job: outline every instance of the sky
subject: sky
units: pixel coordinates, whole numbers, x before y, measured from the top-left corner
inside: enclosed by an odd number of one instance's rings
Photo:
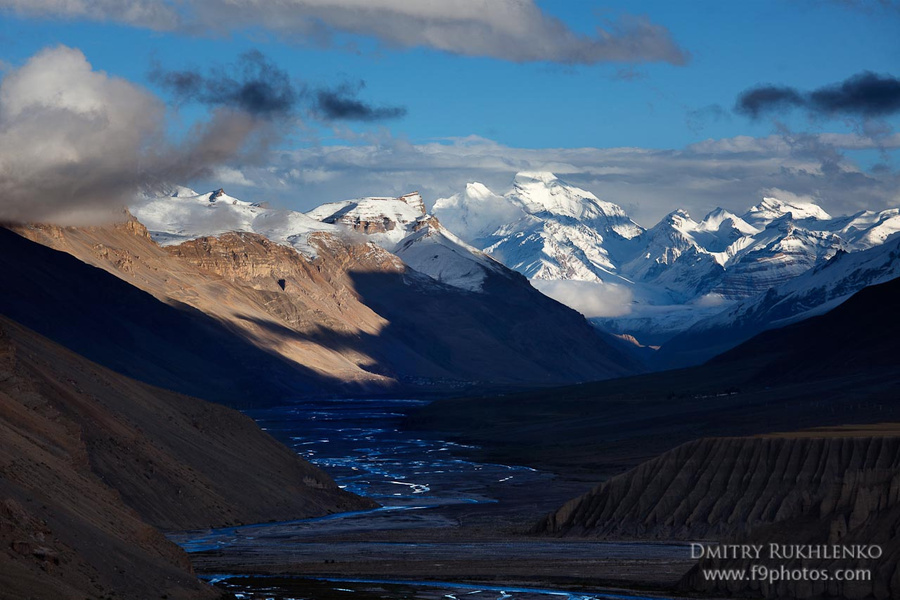
[[[344,198],[422,191],[428,205],[476,180],[503,194],[518,170],[546,170],[625,208],[634,219],[647,227],[678,206],[699,218],[718,205],[741,213],[767,194],[811,199],[835,215],[900,205],[900,3],[889,1],[758,0],[751,2],[689,1],[371,0],[0,0],[0,215],[4,219],[76,220],[93,218],[141,189],[170,182],[205,190],[224,186],[231,196],[301,210]]]

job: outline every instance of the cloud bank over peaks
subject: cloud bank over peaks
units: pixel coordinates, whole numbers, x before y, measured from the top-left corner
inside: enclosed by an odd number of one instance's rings
[[[522,171],[551,171],[566,181],[619,205],[640,224],[653,225],[676,205],[701,216],[717,206],[740,212],[759,200],[768,187],[816,198],[830,213],[841,214],[900,205],[900,174],[889,167],[864,170],[844,155],[845,150],[876,149],[885,144],[900,149],[900,134],[877,140],[858,134],[774,134],[761,138],[746,136],[708,140],[679,149],[615,148],[517,148],[474,136],[416,143],[387,135],[370,135],[342,145],[312,146],[275,154],[266,166],[244,169],[244,176],[259,186],[243,192],[263,201],[290,198],[294,208],[306,211],[323,202],[373,195],[397,196],[417,188],[428,203],[440,198],[448,199],[464,190],[480,203],[504,210],[490,190],[508,189],[515,174]],[[452,231],[484,229],[479,222],[446,223]],[[472,182],[481,182],[486,188],[466,187]]]

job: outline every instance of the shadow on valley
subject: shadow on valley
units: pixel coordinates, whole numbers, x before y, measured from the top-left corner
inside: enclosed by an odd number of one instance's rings
[[[0,313],[100,364],[130,377],[171,390],[236,406],[255,406],[298,395],[336,392],[337,383],[306,368],[253,345],[212,317],[184,304],[172,306],[102,270],[86,264],[70,255],[28,240],[9,230],[0,228],[0,268],[3,274],[3,285],[0,291]]]
[[[351,270],[349,274],[359,300],[389,322],[375,335],[361,331],[350,333],[319,326],[309,331],[298,331],[278,322],[245,314],[238,317],[280,337],[317,344],[339,353],[353,352],[368,356],[372,362],[361,365],[366,371],[398,379],[400,384],[394,393],[416,395],[502,392],[557,385],[580,380],[597,380],[642,370],[639,362],[621,350],[612,338],[593,329],[581,315],[534,290],[524,279],[489,276],[482,291],[477,293],[429,281],[425,285],[408,274]]]
[[[619,376],[642,370],[642,366],[605,335],[594,330],[581,315],[539,293],[521,276],[488,275],[482,292],[476,293],[437,283],[414,272],[349,271],[348,276],[358,299],[388,322],[375,334],[315,324],[302,330],[278,319],[245,314],[236,317],[256,327],[237,328],[182,302],[164,301],[130,283],[127,272],[120,278],[69,255],[26,239],[7,229],[0,230],[4,285],[0,295],[0,313],[117,372],[160,387],[240,407],[265,405],[308,396],[440,396],[511,391]],[[387,379],[354,380],[344,372],[325,375],[281,354],[271,339],[310,342],[344,357],[343,362]],[[279,283],[278,292],[269,295],[292,294]],[[255,337],[254,331],[276,335]]]
[[[407,421],[411,426],[437,430],[462,440],[484,446],[487,459],[542,466],[572,473],[611,476],[687,441],[703,437],[742,436],[824,427],[900,421],[900,326],[893,313],[900,297],[900,280],[866,288],[831,312],[782,329],[767,331],[702,366],[601,382],[505,396],[442,400],[420,409]]]
[[[480,292],[472,292],[449,286],[435,285],[433,281],[423,284],[403,273],[350,272],[354,288],[364,303],[390,322],[389,326],[379,334],[378,346],[366,349],[396,368],[439,368],[466,379],[536,386],[557,385],[568,382],[598,380],[642,371],[644,366],[618,346],[612,337],[597,331],[578,313],[535,290],[518,272],[506,276],[488,272]]]

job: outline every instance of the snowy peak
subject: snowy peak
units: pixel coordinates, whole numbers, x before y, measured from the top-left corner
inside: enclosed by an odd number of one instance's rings
[[[772,221],[790,214],[795,220],[811,219],[825,221],[833,219],[825,210],[813,203],[796,200],[790,201],[785,201],[772,197],[764,197],[761,203],[750,208],[743,218],[747,223],[759,228],[763,228]]]
[[[526,216],[525,212],[520,206],[509,199],[496,194],[480,182],[467,183],[465,191],[446,198],[437,199],[432,212],[440,217],[445,226],[468,241],[473,242],[483,247],[490,243],[485,240],[503,226],[513,223]]]
[[[415,191],[401,196],[397,199],[405,203],[415,210],[419,211],[421,215],[425,215],[427,211],[422,197],[418,191]]]
[[[521,205],[526,212],[539,216],[544,214],[555,217],[567,217],[584,222],[596,222],[599,226],[609,228],[624,238],[629,239],[641,233],[642,229],[630,219],[622,208],[615,204],[598,199],[593,193],[563,182],[554,173],[544,172],[520,172],[515,176],[512,189],[506,196]]]
[[[505,270],[501,265],[482,252],[464,242],[442,226],[436,217],[428,215],[417,222],[413,232],[398,243],[394,251],[407,265],[441,283],[469,291],[480,292],[486,278],[490,272],[501,272]]]
[[[520,172],[515,177],[513,184],[513,190],[507,195],[518,201],[527,212],[534,214],[546,212],[554,215],[571,217],[578,220],[595,218],[600,215],[599,207],[595,204],[598,200],[591,192],[562,183],[553,173],[539,172]]]
[[[132,214],[147,227],[153,239],[161,245],[173,245],[201,237],[214,236],[229,232],[248,232],[264,235],[274,242],[291,246],[307,256],[315,256],[317,250],[307,242],[309,234],[320,231],[334,231],[334,227],[310,218],[299,212],[269,209],[257,203],[247,202],[230,196],[221,188],[210,192],[199,194],[188,188],[175,186],[161,195],[146,194],[136,198],[129,208]]]
[[[324,223],[344,225],[356,231],[370,236],[372,240],[389,250],[412,230],[416,222],[426,215],[425,205],[419,193],[414,192],[396,198],[388,197],[370,197],[324,204],[306,213],[310,217]]]
[[[466,184],[466,188],[464,194],[466,198],[473,200],[484,200],[497,198],[501,198],[495,194],[486,186],[479,182],[471,182]]]
[[[694,231],[698,228],[699,224],[692,219],[687,211],[681,209],[677,209],[665,216],[660,224],[664,227],[673,228],[681,232],[686,233]]]
[[[501,196],[479,183],[470,183],[464,192],[435,202],[434,212],[448,228],[504,264],[530,278],[598,281],[619,279],[611,252],[618,252],[627,241],[640,235],[644,230],[631,220],[620,206],[600,200],[590,192],[568,184],[550,172],[527,171],[516,174],[510,191]]]
[[[718,232],[727,233],[733,230],[744,235],[754,235],[760,231],[742,219],[724,208],[718,207],[705,216],[703,220],[699,223],[698,230],[708,232]]]

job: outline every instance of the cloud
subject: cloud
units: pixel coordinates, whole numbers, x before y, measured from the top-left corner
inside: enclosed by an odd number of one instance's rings
[[[812,115],[829,117],[844,116],[871,118],[883,117],[900,113],[900,79],[889,75],[880,75],[866,71],[852,76],[837,84],[822,87],[810,92],[802,92],[794,88],[785,86],[761,86],[747,90],[738,97],[735,110],[754,119],[765,113],[781,112],[795,108],[802,108]]]
[[[251,50],[241,55],[235,64],[229,68],[215,67],[206,75],[196,70],[164,71],[158,66],[151,71],[151,80],[168,90],[180,101],[193,101],[212,106],[224,106],[237,109],[266,118],[271,118],[287,116],[293,111],[301,93],[293,84],[289,75],[270,61],[259,50]]]
[[[900,79],[890,76],[882,76],[869,72],[864,72],[853,76],[839,84],[818,89],[809,94],[809,105],[817,111],[828,114],[846,114],[870,117],[881,117],[900,112]]]
[[[258,50],[252,50],[242,54],[235,63],[224,66],[214,66],[205,73],[195,69],[166,71],[158,65],[151,70],[150,79],[173,95],[177,103],[194,102],[214,107],[227,107],[269,120],[285,119],[294,116],[301,104],[310,107],[312,117],[328,121],[357,121],[372,122],[406,116],[406,109],[398,106],[375,106],[358,99],[358,92],[366,86],[364,80],[353,84],[345,83],[333,88],[321,88],[311,91],[306,86],[293,81],[288,73],[273,63]]]
[[[576,310],[588,318],[599,317],[619,317],[630,313],[633,294],[629,289],[621,285],[603,282],[574,281],[564,280],[531,280],[532,285],[544,294]]]
[[[783,86],[760,86],[745,91],[739,96],[736,106],[736,111],[755,119],[760,117],[762,113],[782,110],[805,105],[805,99],[797,90]]]
[[[356,97],[359,89],[365,86],[364,82],[360,82],[357,86],[353,86],[346,84],[333,89],[322,89],[317,92],[314,111],[326,120],[362,121],[368,122],[399,118],[405,116],[407,112],[406,108],[397,106],[374,106],[361,101]]]
[[[163,102],[144,88],[94,69],[79,50],[61,46],[40,51],[21,67],[8,73],[0,83],[0,220],[10,222],[43,221],[74,225],[116,217],[141,186],[172,182],[182,182],[210,175],[214,169],[234,161],[244,165],[266,155],[280,132],[271,123],[245,111],[224,107],[215,108],[208,120],[194,125],[182,144],[166,139],[166,108]]]
[[[261,29],[298,42],[332,44],[337,33],[371,36],[391,48],[427,48],[459,55],[488,57],[516,62],[546,61],[567,64],[666,62],[677,65],[685,64],[690,56],[674,41],[668,29],[643,17],[627,15],[596,29],[593,35],[578,34],[560,20],[547,14],[532,0],[308,0],[185,0],[162,2],[148,0],[0,0],[0,7],[24,16],[73,18],[112,21],[159,30],[177,30],[187,33],[218,31],[224,33]]]
[[[515,172],[525,170],[550,170],[569,182],[596,193],[600,198],[622,205],[636,221],[650,227],[675,207],[683,207],[692,214],[701,215],[719,206],[740,214],[760,200],[765,190],[772,187],[815,197],[830,214],[841,214],[900,205],[900,173],[889,167],[864,170],[844,155],[844,150],[879,149],[883,143],[893,149],[900,148],[900,135],[875,140],[860,134],[794,134],[787,132],[759,138],[747,136],[705,141],[679,149],[615,148],[557,148],[531,149],[512,147],[479,137],[458,138],[416,143],[378,131],[343,145],[314,146],[272,154],[265,167],[247,167],[245,175],[260,187],[233,191],[254,198],[306,211],[323,202],[370,195],[398,195],[418,189],[429,203],[463,192],[468,182],[479,181],[500,195],[509,189]]]
[[[25,16],[51,18],[69,18],[119,22],[155,30],[170,30],[179,26],[182,17],[170,2],[157,0],[0,0],[0,8]]]

